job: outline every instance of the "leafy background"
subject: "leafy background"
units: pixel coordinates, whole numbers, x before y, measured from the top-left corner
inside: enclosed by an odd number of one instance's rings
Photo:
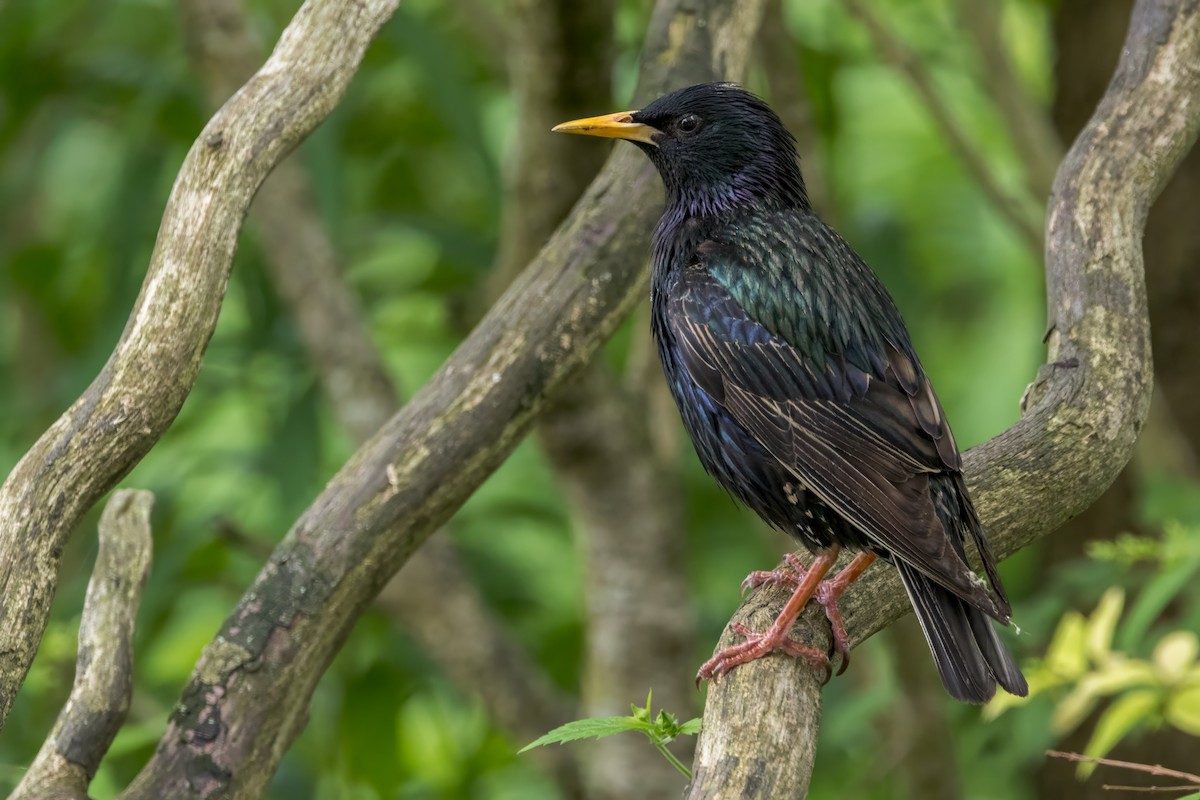
[[[124,325],[142,279],[173,176],[207,116],[201,85],[185,57],[180,15],[167,0],[8,0],[0,15],[0,475],[97,374]],[[1016,420],[1019,400],[1043,356],[1044,309],[1040,260],[983,196],[902,76],[880,61],[867,35],[837,0],[787,0],[784,16],[814,109],[812,148],[801,156],[824,175],[828,216],[883,277],[897,298],[963,447],[980,442]],[[488,47],[465,18],[473,4],[407,0],[376,41],[341,106],[297,153],[315,183],[320,211],[393,377],[407,394],[422,384],[461,339],[458,310],[478,293],[496,254],[503,172],[514,134],[515,100]],[[322,400],[311,366],[265,275],[254,229],[242,235],[229,293],[198,384],[171,430],[124,484],[154,491],[155,561],[138,622],[136,688],[129,720],[91,788],[97,800],[113,796],[144,763],[197,657],[261,564],[262,557],[354,449]],[[454,687],[395,622],[377,610],[364,618],[316,692],[310,722],[271,786],[275,798],[555,798],[556,788],[487,717],[474,698]],[[1002,567],[1023,632],[1012,644],[1035,668],[1069,614],[1091,614],[1107,588],[1120,586],[1132,600],[1111,648],[1148,663],[1165,634],[1200,629],[1195,532],[1200,524],[1200,492],[1187,471],[1143,448],[1132,503],[1142,538],[1122,552],[1063,559],[1035,546]],[[567,503],[536,445],[527,441],[459,513],[447,530],[488,602],[561,689],[578,694],[583,641],[583,572]],[[900,778],[911,765],[898,655],[883,635],[858,650],[851,670],[828,687],[813,797],[901,797],[912,788]],[[1023,705],[988,714],[946,700],[935,709],[953,734],[937,768],[955,773],[966,797],[1002,799],[1032,797],[1044,750],[1066,735],[1060,705],[1097,664],[1083,661],[1084,644],[1061,643],[1076,670]],[[737,603],[741,576],[772,564],[788,545],[714,487],[687,450],[682,459],[689,546],[685,563],[703,658]],[[949,2],[870,4],[931,68],[938,89],[1004,188],[1018,195],[1023,166],[981,84],[978,53],[956,30]],[[41,743],[72,682],[79,609],[95,552],[95,512],[67,552],[51,626],[0,743],[0,790],[11,788]],[[1052,2],[1019,0],[1002,5],[1003,39],[1027,93],[1045,107],[1054,97]],[[648,2],[621,0],[612,109],[628,103]],[[250,0],[248,10],[263,41],[272,42],[295,10],[294,2]],[[1129,735],[1164,723],[1162,702],[1144,702]],[[646,331],[630,322],[610,346],[613,363]],[[748,83],[767,95],[768,79],[760,66]],[[691,708],[670,708],[683,720],[699,714],[702,694]]]

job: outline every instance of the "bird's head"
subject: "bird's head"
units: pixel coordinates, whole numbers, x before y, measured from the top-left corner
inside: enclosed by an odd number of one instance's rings
[[[685,213],[701,215],[719,214],[745,204],[800,205],[807,207],[808,202],[797,162],[794,140],[777,115],[758,97],[732,83],[697,84],[660,97],[641,109],[571,121],[555,126],[554,131],[625,139],[633,142],[648,155],[664,179],[670,204],[680,206]]]

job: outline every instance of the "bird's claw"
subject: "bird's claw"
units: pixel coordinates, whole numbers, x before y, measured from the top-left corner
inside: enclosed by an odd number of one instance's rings
[[[837,598],[841,594],[831,582],[822,582],[813,599],[822,606],[830,623],[832,631],[832,648],[835,654],[841,655],[841,663],[836,673],[839,677],[847,669],[850,659],[850,651],[849,638],[841,612],[837,604]]]
[[[731,630],[738,635],[744,637],[745,641],[722,649],[700,667],[696,676],[697,689],[703,680],[715,681],[735,667],[777,651],[781,651],[794,658],[803,659],[824,672],[823,684],[830,680],[832,673],[831,662],[828,655],[816,648],[793,640],[787,634],[787,630],[780,631],[773,628],[764,633],[757,632],[740,623],[732,623]]]
[[[765,585],[783,585],[794,590],[807,572],[807,568],[796,554],[789,553],[784,556],[784,564],[774,570],[766,571],[762,570],[750,572],[741,584],[742,594]]]

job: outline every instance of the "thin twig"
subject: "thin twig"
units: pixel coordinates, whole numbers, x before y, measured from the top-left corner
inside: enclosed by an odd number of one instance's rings
[[[951,148],[995,209],[1015,230],[1036,258],[1042,256],[1042,236],[1039,224],[999,182],[985,159],[946,104],[936,86],[932,74],[921,57],[885,25],[870,5],[862,0],[844,0],[847,10],[863,24],[883,59],[905,76],[924,103],[934,122],[942,132]]]
[[[119,490],[113,494],[99,522],[99,549],[85,599],[79,631],[79,644],[74,687],[50,734],[9,800],[44,800],[52,797],[86,800],[88,786],[124,720],[129,706],[133,681],[133,642],[137,610],[150,567],[152,544],[149,518],[154,496],[145,490]]]
[[[1170,777],[1188,781],[1196,785],[1200,785],[1200,775],[1164,767],[1157,764],[1153,765],[1085,755],[1073,752],[1067,752],[1052,750],[1047,750],[1045,755],[1074,762],[1083,762],[1132,770],[1163,777]]]
[[[1184,792],[1195,792],[1197,789],[1197,785],[1187,785],[1167,787],[1154,786],[1148,787],[1138,786],[1122,785],[1102,784],[1100,789],[1107,790],[1149,793]]]

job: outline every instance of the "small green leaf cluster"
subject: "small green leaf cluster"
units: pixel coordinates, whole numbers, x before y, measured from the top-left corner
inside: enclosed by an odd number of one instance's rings
[[[680,724],[677,716],[663,709],[654,717],[651,710],[652,692],[650,692],[644,707],[631,704],[631,715],[623,716],[583,719],[571,722],[554,729],[529,744],[519,752],[523,753],[538,746],[592,738],[597,739],[628,731],[641,731],[674,767],[690,779],[692,772],[667,749],[667,745],[682,735],[695,735],[700,731],[701,720],[696,718]]]

